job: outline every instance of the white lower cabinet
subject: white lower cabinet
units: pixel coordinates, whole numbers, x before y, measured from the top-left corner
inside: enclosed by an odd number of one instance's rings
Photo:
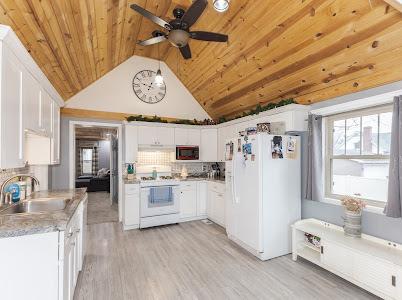
[[[139,228],[140,218],[140,195],[139,184],[125,184],[125,190],[123,206],[124,215],[123,218],[123,226],[124,230]]]
[[[210,220],[224,227],[225,227],[225,184],[216,182],[208,182],[208,188],[207,211],[207,215]]]
[[[339,246],[335,243],[333,243],[323,240],[321,250],[321,262],[325,265],[330,269],[336,270],[341,273],[348,276],[353,276],[353,264],[354,258],[346,248]]]
[[[186,182],[180,184],[180,219],[183,220],[188,220],[197,217],[197,182]]]
[[[68,300],[73,299],[74,293],[78,278],[79,273],[82,269],[85,255],[86,248],[85,239],[86,239],[87,199],[84,199],[79,206],[73,216],[70,220],[64,232],[60,233],[60,236],[64,238],[64,244],[60,244],[60,253],[62,253],[60,264],[62,268],[60,271],[61,278],[60,283],[61,285],[59,299]]]
[[[300,256],[324,268],[374,294],[384,299],[402,300],[402,245],[387,241],[374,237],[368,235],[364,235],[360,238],[351,238],[344,235],[343,228],[326,222],[313,219],[306,219],[297,222],[292,226],[293,238],[292,236],[293,260]],[[321,247],[317,248],[305,240],[305,233],[321,238]]]
[[[74,291],[77,281],[79,272],[82,268],[83,259],[85,254],[85,237],[86,225],[86,209],[87,201],[85,198],[80,204],[67,226],[65,231],[58,231],[46,233],[41,233],[0,239],[0,280],[1,284],[0,295],[1,299],[23,300],[30,299],[53,300],[57,299],[62,300],[68,300],[73,299]]]
[[[201,216],[206,217],[207,215],[207,203],[208,187],[207,182],[203,181],[199,182],[197,182],[197,216]]]

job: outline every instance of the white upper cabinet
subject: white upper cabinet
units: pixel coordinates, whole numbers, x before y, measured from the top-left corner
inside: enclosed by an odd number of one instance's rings
[[[52,105],[52,128],[51,149],[51,164],[59,164],[60,162],[60,108],[57,103],[53,102]]]
[[[186,145],[193,146],[200,146],[201,140],[201,133],[199,129],[191,128],[175,128],[175,145],[181,145],[188,146]]]
[[[124,161],[125,159],[125,163],[133,163],[137,161],[138,157],[138,130],[136,126],[134,126],[126,125],[124,129],[125,154]]]
[[[147,126],[138,126],[138,145],[165,146],[174,146],[174,129],[165,127]]]
[[[23,99],[24,117],[25,129],[36,132],[40,132],[40,127],[41,119],[40,121],[41,113],[41,104],[40,106],[41,89],[39,84],[27,70],[23,74],[23,85],[22,87]]]
[[[52,99],[45,90],[41,90],[41,110],[40,128],[42,132],[46,135],[50,137],[51,136],[52,126],[52,104],[53,100]]]
[[[7,168],[14,168],[24,166],[23,152],[24,144],[23,118],[22,93],[22,80],[23,68],[16,56],[12,52],[4,43],[1,43],[1,99],[0,103],[1,107],[1,134],[1,144],[0,153],[1,161],[0,166],[2,169]]]
[[[216,162],[218,161],[218,157],[217,153],[218,153],[217,147],[218,143],[218,133],[217,129],[212,128],[214,129],[202,129],[201,132],[201,143],[200,150],[201,160],[204,162]]]
[[[59,148],[60,130],[60,115],[58,103],[63,103],[61,98],[13,32],[8,26],[0,25],[0,63],[1,67],[0,92],[0,135],[1,140],[0,155],[0,168],[16,168],[23,167],[28,157],[29,164],[47,164],[60,162]]]

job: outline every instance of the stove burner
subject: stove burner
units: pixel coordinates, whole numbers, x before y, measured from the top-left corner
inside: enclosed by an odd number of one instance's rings
[[[175,179],[171,176],[160,176],[160,179],[163,180],[172,180]]]
[[[141,177],[141,180],[146,181],[155,180],[155,178],[151,177]]]

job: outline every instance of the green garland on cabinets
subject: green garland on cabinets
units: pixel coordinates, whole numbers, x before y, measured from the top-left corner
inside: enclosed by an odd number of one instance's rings
[[[179,119],[173,121],[169,121],[165,120],[158,116],[148,117],[142,115],[132,116],[127,117],[126,120],[130,122],[137,121],[147,122],[168,123],[174,124],[197,125],[214,125],[223,123],[240,118],[253,115],[257,115],[262,112],[270,110],[291,104],[296,104],[298,103],[291,98],[283,100],[277,103],[269,103],[263,106],[259,104],[253,109],[244,113],[233,118],[227,119],[224,117],[220,117],[217,122],[213,120],[207,119],[199,121],[200,120],[193,119],[195,120]]]

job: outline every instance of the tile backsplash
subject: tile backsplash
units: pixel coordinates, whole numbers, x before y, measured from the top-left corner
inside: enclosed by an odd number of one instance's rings
[[[12,176],[18,174],[33,174],[33,172],[30,167],[22,167],[24,168],[6,169],[1,169],[0,172],[0,185],[7,179]]]

